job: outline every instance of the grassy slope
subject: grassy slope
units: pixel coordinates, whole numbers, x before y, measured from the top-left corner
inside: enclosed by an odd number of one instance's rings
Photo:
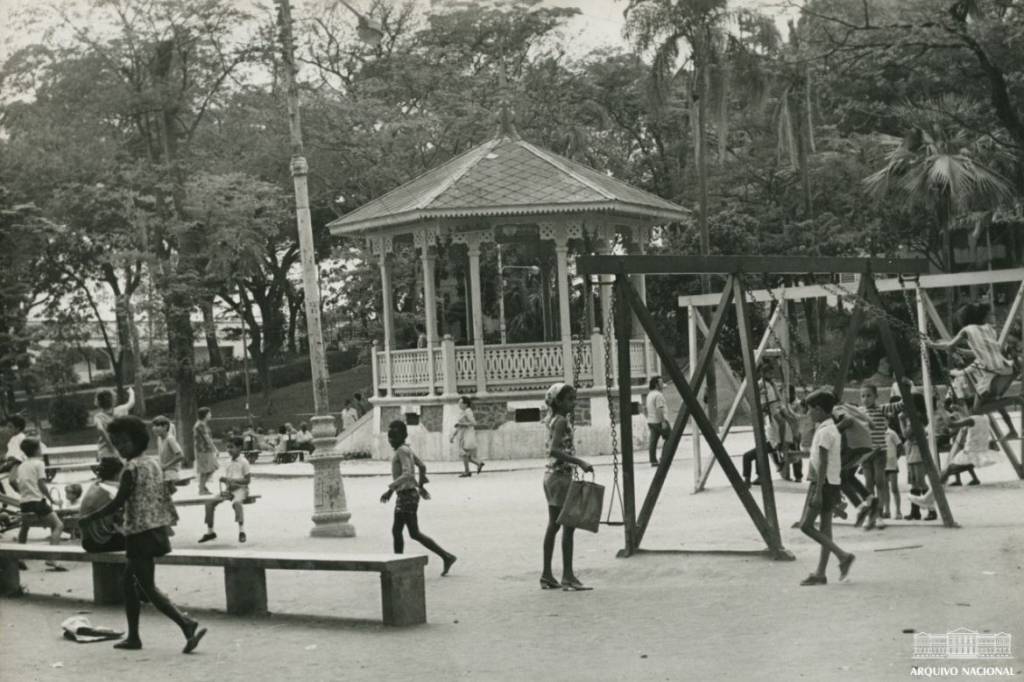
[[[273,393],[273,411],[267,415],[264,411],[262,394],[253,394],[250,408],[256,422],[271,430],[288,421],[297,427],[300,422],[307,420],[313,411],[312,381],[306,381],[275,389]],[[330,407],[333,412],[340,412],[346,400],[356,392],[361,392],[367,397],[372,380],[371,368],[367,366],[358,366],[349,370],[331,375],[329,395]],[[213,429],[218,436],[229,428],[245,424],[245,401],[244,396],[210,405],[215,417]],[[97,441],[94,431],[90,428],[85,430],[62,434],[44,433],[43,440],[50,446],[93,444]]]

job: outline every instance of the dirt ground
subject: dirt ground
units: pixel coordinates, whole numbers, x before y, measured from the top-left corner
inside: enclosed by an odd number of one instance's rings
[[[436,556],[427,567],[428,625],[402,629],[383,628],[377,575],[278,571],[267,574],[272,616],[248,619],[225,616],[221,570],[189,567],[158,567],[158,584],[211,630],[196,655],[182,656],[180,635],[170,623],[152,610],[143,611],[143,652],[114,651],[109,643],[77,644],[60,639],[60,622],[82,610],[98,625],[123,627],[120,609],[91,604],[90,566],[70,563],[68,573],[48,573],[35,561],[22,575],[28,596],[0,601],[0,679],[90,681],[144,675],[153,680],[345,679],[502,680],[906,680],[915,665],[950,666],[950,661],[913,661],[912,632],[942,633],[961,627],[1013,635],[1016,658],[994,662],[967,661],[954,664],[1012,666],[1019,676],[1024,666],[1024,521],[1020,513],[1024,490],[1005,461],[980,471],[984,486],[947,489],[959,529],[948,530],[935,523],[891,523],[886,530],[870,532],[839,524],[836,540],[858,556],[849,581],[838,583],[838,568],[831,564],[827,587],[799,587],[816,560],[817,547],[790,526],[800,513],[804,486],[783,482],[776,487],[784,543],[796,556],[794,563],[741,554],[646,553],[623,560],[615,557],[622,544],[621,527],[602,527],[598,534],[577,533],[576,565],[581,579],[596,589],[582,594],[539,590],[540,546],[546,516],[539,469],[493,472],[469,479],[438,474],[430,486],[434,499],[421,505],[421,527],[460,558],[449,577],[441,578]],[[258,480],[260,503],[247,507],[248,549],[343,552],[390,552],[391,507],[378,503],[386,478],[354,477],[345,482],[358,538],[309,539],[313,481],[302,478]],[[671,473],[643,546],[649,550],[758,550],[764,546],[719,469],[711,477],[708,491],[692,495],[692,460],[684,452]],[[174,546],[194,547],[203,530],[201,508],[184,508]],[[218,540],[204,547],[227,550],[237,546],[229,508],[220,508]],[[646,490],[652,474],[645,464],[637,473],[638,496]],[[736,453],[749,446],[742,434],[726,443]],[[598,468],[598,481],[611,487],[611,467]]]

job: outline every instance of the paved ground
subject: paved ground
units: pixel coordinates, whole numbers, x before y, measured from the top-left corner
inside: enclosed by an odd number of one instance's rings
[[[537,584],[545,512],[538,470],[493,471],[469,480],[439,475],[430,486],[435,499],[421,505],[422,528],[460,557],[450,577],[440,578],[438,561],[432,557],[427,574],[428,626],[397,630],[381,627],[377,576],[273,571],[268,578],[272,617],[243,619],[223,615],[223,580],[218,569],[160,567],[157,582],[211,629],[196,656],[182,657],[177,630],[151,609],[143,615],[143,652],[117,652],[107,643],[80,645],[60,640],[60,621],[81,609],[97,624],[121,627],[124,617],[118,609],[93,607],[89,566],[73,564],[69,573],[44,573],[38,561],[22,576],[30,595],[0,602],[0,679],[88,681],[146,674],[153,680],[350,679],[594,680],[711,679],[905,680],[914,664],[910,631],[940,633],[960,627],[1013,634],[1018,657],[998,664],[1024,669],[1024,522],[1019,515],[1024,489],[1005,462],[981,471],[985,486],[950,489],[950,500],[961,529],[947,530],[933,524],[897,524],[871,534],[840,525],[837,540],[859,555],[849,583],[838,583],[834,565],[826,587],[798,587],[816,559],[816,547],[788,526],[800,513],[803,488],[791,483],[777,487],[784,541],[797,560],[779,563],[748,555],[650,553],[627,559],[614,558],[622,543],[621,528],[603,527],[597,535],[578,533],[577,566],[581,579],[597,588],[588,594],[541,591]],[[349,477],[346,490],[359,536],[348,540],[309,539],[312,480],[301,478],[256,481],[262,501],[248,508],[249,547],[303,551],[389,551],[391,508],[376,502],[384,487],[381,477]],[[684,455],[673,470],[643,547],[652,550],[757,550],[763,545],[719,471],[712,476],[709,491],[693,496],[691,460]],[[202,530],[200,508],[185,508],[174,546],[193,548]],[[207,548],[229,550],[236,546],[229,512],[221,509],[221,538]],[[651,470],[640,468],[636,485],[646,491]],[[611,468],[600,467],[597,480],[610,486]],[[728,444],[738,452],[747,445],[742,434]]]

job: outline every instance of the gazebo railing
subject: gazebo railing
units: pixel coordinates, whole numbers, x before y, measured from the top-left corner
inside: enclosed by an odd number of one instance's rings
[[[473,346],[457,346],[447,337],[433,352],[433,378],[430,372],[429,351],[425,349],[399,350],[388,352],[375,348],[373,355],[374,380],[377,394],[397,397],[443,394],[447,391],[474,392],[478,388],[476,355]],[[563,355],[561,342],[543,342],[537,343],[488,345],[484,347],[485,386],[489,392],[510,392],[535,390],[564,379]],[[571,373],[579,387],[594,386],[594,352],[603,356],[597,366],[604,367],[604,338],[598,334],[590,339],[573,341]],[[631,372],[635,382],[643,381],[657,369],[656,357],[644,340],[636,339],[630,342]],[[611,350],[612,366],[616,365],[616,352],[614,346]],[[603,386],[605,381],[599,377],[597,384]]]

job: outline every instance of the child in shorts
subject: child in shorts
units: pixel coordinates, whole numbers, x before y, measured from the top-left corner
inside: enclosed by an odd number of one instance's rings
[[[50,545],[56,545],[60,543],[63,524],[52,507],[52,499],[47,484],[41,446],[38,440],[31,438],[25,438],[20,443],[20,448],[26,459],[17,468],[17,487],[20,497],[20,509],[23,515],[32,514],[42,521],[45,526],[50,529]],[[19,533],[19,542],[23,542],[28,530],[27,520],[23,520],[21,533]]]
[[[241,456],[243,444],[243,438],[238,435],[228,440],[227,449],[230,459],[220,480],[223,488],[220,492],[220,499],[206,503],[205,508],[205,520],[207,531],[198,542],[203,543],[214,540],[217,536],[214,530],[215,509],[222,501],[230,500],[234,510],[235,518],[239,530],[238,541],[243,544],[247,541],[247,537],[244,526],[244,503],[249,494],[249,485],[251,481],[250,465],[247,459]]]
[[[839,559],[840,580],[845,580],[856,556],[841,549],[832,539],[832,508],[838,501],[840,490],[842,440],[838,429],[832,418],[833,409],[836,404],[835,397],[827,390],[820,390],[811,394],[806,401],[816,426],[811,448],[809,467],[810,487],[808,493],[807,509],[801,522],[800,530],[821,546],[817,569],[800,583],[805,586],[822,585],[827,584],[826,569],[831,553]],[[814,528],[814,520],[820,516],[819,528]]]

